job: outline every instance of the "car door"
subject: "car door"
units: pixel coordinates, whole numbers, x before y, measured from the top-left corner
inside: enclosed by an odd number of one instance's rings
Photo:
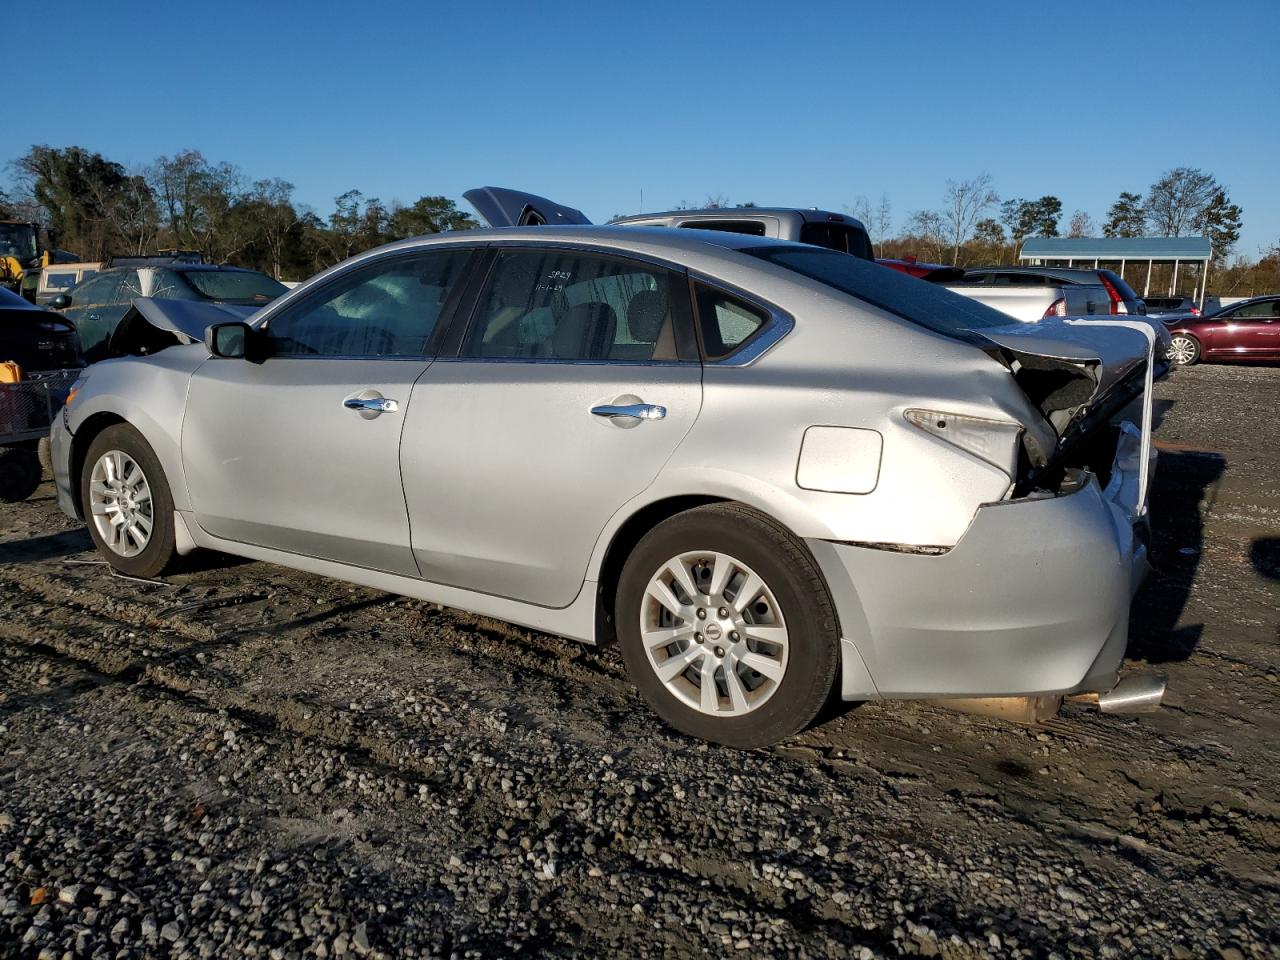
[[[1217,318],[1212,336],[1214,353],[1222,358],[1251,359],[1268,359],[1277,349],[1275,343],[1280,330],[1274,322],[1276,305],[1280,301],[1260,300],[1234,306]]]
[[[108,346],[110,336],[126,311],[133,296],[140,295],[132,292],[137,284],[137,271],[121,269],[100,274],[74,288],[71,293],[71,305],[61,312],[76,325],[86,362],[92,363],[110,357]]]
[[[492,266],[453,356],[442,354],[414,387],[400,456],[412,529],[412,549],[423,577],[429,580],[551,607],[567,606],[581,590],[592,549],[611,516],[652,482],[694,422],[701,405],[701,368],[691,344],[689,287],[683,273],[646,262],[561,246],[495,246]]]
[[[399,467],[400,436],[413,384],[430,364],[432,337],[442,315],[447,315],[472,252],[466,247],[385,255],[355,266],[271,314],[251,340],[265,360],[210,358],[192,377],[182,435],[183,462],[196,522],[209,533],[226,539],[408,576],[418,574],[410,549],[408,519]]]

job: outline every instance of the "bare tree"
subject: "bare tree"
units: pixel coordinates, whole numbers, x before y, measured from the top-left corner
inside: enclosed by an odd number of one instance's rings
[[[867,197],[861,195],[856,198],[853,204],[844,208],[864,224],[877,252],[877,256],[883,256],[883,246],[891,228],[891,204],[887,194],[882,194],[877,205],[873,206]]]
[[[906,231],[909,238],[915,241],[918,246],[924,249],[928,260],[937,261],[942,259],[943,251],[948,244],[946,223],[943,215],[935,211],[915,211],[906,223]]]
[[[1071,217],[1069,228],[1068,237],[1073,238],[1093,237],[1095,229],[1093,221],[1087,212],[1080,210],[1076,210]]]
[[[294,185],[278,177],[254,182],[250,197],[256,208],[258,224],[262,241],[267,249],[275,279],[281,279],[283,256],[290,233],[298,222],[298,214],[292,202]]]
[[[1180,167],[1166,172],[1150,188],[1144,208],[1148,219],[1158,236],[1181,236],[1186,232],[1197,228],[1205,211],[1222,188],[1213,176],[1199,169]]]
[[[971,238],[975,226],[987,209],[998,201],[998,196],[992,188],[992,180],[989,174],[984,173],[970,179],[962,181],[947,180],[946,205],[941,215],[944,232],[948,245],[952,248],[952,265],[958,265],[961,247]]]

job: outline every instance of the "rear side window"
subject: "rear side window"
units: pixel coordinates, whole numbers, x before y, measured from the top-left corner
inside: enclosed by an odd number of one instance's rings
[[[627,362],[676,359],[673,319],[677,296],[684,295],[687,314],[687,285],[668,270],[634,261],[560,249],[499,251],[462,348],[463,357],[524,360],[542,359]]]
[[[906,321],[942,334],[962,339],[964,331],[1006,326],[1017,322],[1007,315],[940,286],[921,282],[902,273],[853,257],[812,247],[788,246],[764,246],[743,249],[741,252],[778,265],[891,313]]]
[[[806,223],[802,226],[799,239],[803,243],[847,253],[865,260],[873,260],[874,256],[869,239],[865,231],[853,226],[838,222]]]
[[[766,236],[765,226],[763,222],[752,220],[694,220],[679,224],[680,228],[698,229],[737,233],[758,236]]]
[[[733,354],[759,331],[768,320],[768,314],[762,309],[728,293],[699,283],[695,287],[700,330],[704,357],[710,361],[723,359]]]

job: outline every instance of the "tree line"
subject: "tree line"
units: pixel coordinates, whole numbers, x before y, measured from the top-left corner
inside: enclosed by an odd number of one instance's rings
[[[208,161],[198,150],[184,150],[133,171],[83,147],[55,148],[39,144],[11,163],[13,188],[0,192],[0,219],[32,220],[44,227],[49,245],[88,260],[167,249],[197,250],[209,261],[257,268],[280,279],[302,279],[356,253],[390,241],[418,235],[475,227],[477,223],[446,197],[428,194],[407,205],[395,201],[388,205],[353,188],[334,199],[334,210],[325,218],[294,199],[294,184],[277,177],[253,181],[232,163]]]
[[[34,220],[46,229],[49,245],[95,261],[112,254],[137,254],[163,249],[198,250],[207,260],[257,268],[281,279],[302,279],[358,252],[398,239],[479,225],[449,198],[425,194],[410,204],[387,202],[352,189],[335,198],[333,211],[325,217],[294,199],[294,185],[278,177],[253,180],[232,163],[209,161],[197,150],[185,150],[133,170],[80,146],[61,148],[37,145],[10,164],[12,187],[0,193],[0,219]],[[1062,201],[1055,196],[1000,198],[988,173],[946,182],[940,207],[912,212],[896,229],[888,194],[873,202],[862,196],[845,208],[865,223],[878,255],[960,265],[1013,262],[1023,241],[1030,237],[1087,236],[1127,237],[1205,235],[1211,239],[1214,261],[1210,282],[1220,295],[1280,290],[1280,241],[1261,252],[1257,259],[1233,255],[1242,224],[1242,212],[1212,173],[1181,166],[1165,172],[1144,191],[1121,191],[1099,225],[1082,209],[1065,219]],[[712,193],[703,207],[754,207],[752,202],[732,204],[724,194]]]

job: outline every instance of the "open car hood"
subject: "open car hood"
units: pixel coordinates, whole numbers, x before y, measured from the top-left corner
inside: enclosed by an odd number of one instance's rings
[[[133,301],[133,308],[153,327],[177,334],[183,342],[199,342],[203,340],[205,328],[215,323],[243,321],[259,310],[259,306],[206,301],[151,298],[138,298]]]
[[[590,225],[591,221],[580,211],[554,202],[546,198],[520,191],[496,187],[483,187],[467,191],[462,195],[491,227],[504,227],[550,225]]]

